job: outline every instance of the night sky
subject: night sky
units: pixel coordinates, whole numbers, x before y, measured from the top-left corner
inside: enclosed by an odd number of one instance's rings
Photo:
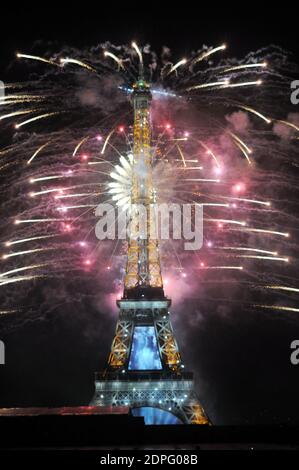
[[[241,310],[237,307],[228,314],[225,307],[221,308],[221,298],[216,312],[214,303],[205,303],[194,295],[192,299],[186,298],[179,306],[180,312],[191,311],[193,315],[181,315],[175,309],[174,328],[187,369],[195,372],[198,394],[207,413],[215,424],[250,424],[299,423],[298,391],[299,387],[299,367],[290,364],[290,343],[299,337],[298,313],[282,317],[279,313]],[[298,19],[293,10],[282,9],[274,4],[262,12],[252,2],[239,8],[228,5],[224,11],[214,6],[208,9],[201,3],[197,10],[172,2],[168,9],[155,8],[152,3],[141,3],[131,7],[111,8],[111,12],[93,4],[62,9],[50,4],[44,9],[17,6],[9,11],[7,6],[1,7],[0,56],[0,79],[14,79],[8,66],[17,50],[29,51],[36,40],[43,46],[49,43],[79,47],[91,45],[108,40],[115,43],[130,43],[133,38],[140,43],[148,42],[155,48],[165,44],[176,50],[179,57],[203,44],[214,45],[227,42],[232,56],[240,57],[248,52],[270,44],[276,44],[294,53],[293,60],[299,62]],[[73,298],[60,309],[58,301],[53,310],[34,318],[28,317],[25,321],[7,318],[0,320],[0,337],[6,344],[6,366],[0,366],[0,407],[29,406],[56,406],[88,404],[93,394],[94,372],[103,368],[109,351],[118,310],[108,314],[100,298],[96,304],[87,298]],[[60,289],[59,280],[50,279],[46,295],[38,286],[34,292],[35,298],[42,306],[45,295],[55,297],[56,289]],[[92,287],[94,295],[98,289],[96,285]],[[100,286],[99,291],[103,291],[106,287]],[[83,317],[79,312],[87,312]]]

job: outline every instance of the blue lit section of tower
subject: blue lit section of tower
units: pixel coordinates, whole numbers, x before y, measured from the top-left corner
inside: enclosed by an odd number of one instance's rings
[[[131,352],[130,357],[128,369],[131,370],[161,370],[162,366],[156,338],[155,328],[152,326],[136,326],[134,329]]]

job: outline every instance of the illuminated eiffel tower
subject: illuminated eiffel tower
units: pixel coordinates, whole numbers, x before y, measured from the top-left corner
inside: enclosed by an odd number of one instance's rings
[[[151,94],[149,84],[144,81],[142,70],[139,79],[133,86],[132,101],[134,112],[134,131],[132,191],[131,196],[132,208],[127,261],[123,298],[116,302],[120,310],[115,333],[106,369],[102,372],[96,373],[95,392],[91,405],[100,406],[129,406],[133,414],[144,416],[146,424],[164,423],[175,424],[183,423],[202,424],[210,424],[208,419],[194,392],[193,374],[185,371],[171,324],[169,309],[172,301],[164,296],[158,241],[147,236],[143,237],[138,236],[139,231],[138,221],[134,211],[134,204],[141,204],[146,208],[147,218],[147,234],[150,234],[151,224],[156,223],[149,211],[155,200],[152,179],[152,164],[150,110]]]

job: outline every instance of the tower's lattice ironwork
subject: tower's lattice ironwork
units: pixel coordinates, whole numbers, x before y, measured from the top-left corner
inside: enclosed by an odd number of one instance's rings
[[[209,424],[209,421],[194,391],[193,375],[185,370],[171,324],[169,310],[171,302],[164,294],[161,270],[158,240],[149,236],[155,231],[155,220],[151,209],[155,203],[155,199],[152,175],[152,159],[150,112],[151,93],[149,85],[141,78],[134,86],[132,97],[134,112],[133,176],[131,200],[131,214],[128,250],[123,299],[116,301],[120,311],[106,369],[102,372],[96,374],[95,391],[92,404],[100,406],[115,405],[129,406],[134,410],[138,409],[146,410],[154,408],[174,415],[181,423]],[[140,216],[136,208],[139,204],[144,208],[146,222],[140,228]]]
[[[126,294],[134,288],[143,287],[149,287],[162,288],[162,281],[158,243],[156,239],[149,237],[154,229],[153,224],[155,223],[150,210],[154,203],[154,191],[152,177],[152,160],[151,137],[150,114],[150,103],[151,97],[149,86],[141,79],[134,87],[133,97],[134,115],[133,175],[131,200],[132,202],[131,227],[125,281],[125,288]],[[140,226],[140,215],[134,206],[141,205],[145,210],[145,228]],[[141,238],[142,227],[146,231]]]

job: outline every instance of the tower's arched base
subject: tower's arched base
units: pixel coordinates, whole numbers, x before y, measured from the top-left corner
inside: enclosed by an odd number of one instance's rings
[[[95,385],[96,390],[91,405],[96,406],[129,406],[133,411],[143,408],[153,408],[170,413],[177,419],[172,422],[169,418],[169,424],[177,424],[181,423],[188,424],[210,424],[208,419],[194,392],[194,383],[191,373],[185,372],[178,378],[177,376],[165,375],[160,372],[155,373],[151,372],[150,374],[130,373],[129,377],[115,374],[107,375],[97,374]],[[149,415],[145,421],[146,424],[159,424],[157,423],[149,423]],[[141,411],[140,415],[144,416]]]

